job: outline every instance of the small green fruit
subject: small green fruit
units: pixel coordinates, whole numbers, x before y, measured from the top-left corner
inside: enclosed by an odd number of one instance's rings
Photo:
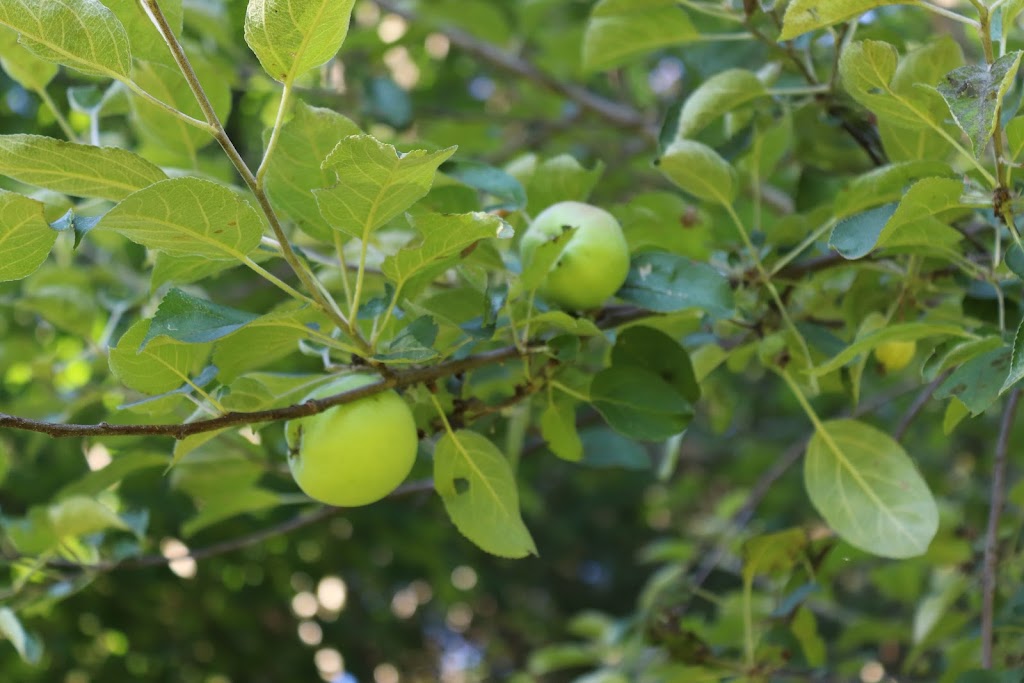
[[[520,253],[524,263],[528,262],[533,252],[542,244],[558,236],[568,227],[577,228],[538,290],[545,299],[567,308],[581,310],[596,308],[602,304],[622,286],[626,279],[630,265],[629,248],[620,225],[613,215],[597,207],[579,202],[567,201],[552,205],[537,215],[523,236],[520,245]]]
[[[916,341],[887,341],[881,343],[875,348],[874,353],[877,360],[882,365],[886,372],[896,372],[903,369],[911,362],[915,355],[916,351]]]
[[[408,405],[395,391],[390,390],[335,407],[315,415],[286,422],[285,429],[289,450],[289,467],[298,486],[310,497],[330,505],[352,507],[373,503],[385,497],[401,484],[411,471],[416,455],[418,440],[416,424]],[[321,398],[370,384],[377,379],[370,375],[348,375],[317,390],[306,398]]]

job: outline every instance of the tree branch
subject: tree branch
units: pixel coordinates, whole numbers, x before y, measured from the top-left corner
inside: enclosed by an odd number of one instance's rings
[[[576,103],[582,108],[593,113],[617,127],[640,132],[652,143],[658,140],[658,131],[641,112],[627,105],[603,97],[575,84],[564,82],[525,59],[508,53],[454,26],[441,25],[436,27],[455,46],[485,62],[537,84]],[[374,0],[375,4],[385,11],[398,15],[411,22],[423,23],[423,19],[417,13],[402,6],[393,0]]]
[[[1020,389],[1014,389],[1010,395],[1003,414],[994,457],[991,483],[990,508],[984,546],[984,554],[982,570],[982,583],[983,593],[981,613],[982,668],[992,669],[994,631],[994,601],[997,584],[998,546],[998,532],[999,520],[1005,500],[1005,478],[1006,462],[1010,436],[1020,397]]]
[[[499,364],[545,350],[544,346],[529,347],[522,352],[512,345],[460,359],[451,360],[435,365],[394,372],[391,376],[361,387],[320,399],[311,399],[299,404],[259,411],[243,412],[232,411],[214,418],[183,424],[142,424],[126,425],[102,423],[96,424],[60,424],[36,420],[0,413],[0,427],[42,433],[54,437],[74,437],[140,435],[169,436],[179,440],[191,435],[235,426],[303,417],[320,413],[333,406],[349,403],[390,389],[406,387],[466,372],[487,366]]]

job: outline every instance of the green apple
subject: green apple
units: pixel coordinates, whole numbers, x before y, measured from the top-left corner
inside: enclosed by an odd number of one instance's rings
[[[385,497],[401,484],[408,475],[414,463],[418,442],[417,428],[411,411],[405,401],[392,389],[353,402],[332,407],[322,413],[286,422],[285,429],[289,450],[289,468],[298,486],[310,497],[330,505],[352,507],[373,503]],[[306,398],[321,398],[370,384],[378,379],[374,375],[358,374],[345,376],[319,389]]]
[[[878,362],[882,365],[886,372],[896,372],[906,367],[914,357],[916,353],[916,341],[887,341],[881,343],[874,349],[874,353]]]
[[[534,251],[542,244],[558,236],[567,228],[577,228],[538,290],[543,297],[551,302],[570,309],[584,310],[599,307],[624,284],[629,270],[629,249],[620,225],[613,215],[596,206],[574,201],[566,201],[552,205],[537,215],[522,237],[520,251],[523,263],[528,263]]]

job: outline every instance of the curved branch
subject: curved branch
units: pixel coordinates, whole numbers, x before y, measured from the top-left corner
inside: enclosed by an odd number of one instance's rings
[[[658,131],[641,112],[629,106],[603,97],[580,86],[562,81],[528,61],[516,55],[510,54],[452,25],[441,25],[436,27],[437,31],[447,37],[452,44],[479,59],[539,85],[574,102],[584,109],[593,113],[617,127],[641,132],[649,141],[657,142]],[[414,12],[391,0],[372,0],[383,10],[398,15],[411,22],[422,22],[421,18]]]

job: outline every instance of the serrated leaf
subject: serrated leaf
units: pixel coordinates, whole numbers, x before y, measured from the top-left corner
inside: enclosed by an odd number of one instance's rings
[[[217,304],[208,300],[192,296],[175,287],[166,293],[153,318],[147,334],[140,347],[141,352],[151,340],[163,336],[179,341],[190,343],[212,342],[231,334],[260,316]]]
[[[242,260],[259,245],[263,230],[263,221],[254,208],[229,189],[216,183],[194,177],[181,177],[158,182],[129,196],[105,215],[98,227],[116,231],[130,240],[154,250],[174,256],[207,258],[213,260]]]
[[[856,420],[833,420],[824,422],[811,438],[805,455],[804,472],[805,486],[814,506],[838,535],[852,545],[872,554],[892,558],[916,557],[926,551],[938,528],[938,510],[932,495],[913,462],[900,445],[887,434]]]
[[[65,65],[88,74],[124,79],[128,79],[131,71],[132,57],[126,32],[117,17],[97,0],[0,0],[0,23],[20,32],[20,43],[42,58]]]
[[[402,328],[401,332],[384,347],[374,358],[386,362],[423,362],[435,358],[439,355],[434,346],[440,328],[432,317],[425,315],[418,318]]]
[[[895,79],[897,72],[898,54],[896,48],[887,42],[867,40],[851,44],[841,54],[839,67],[844,87],[854,99],[880,117],[903,128],[918,129],[942,125],[948,110],[941,96],[933,89],[915,87],[911,79]]]
[[[419,234],[419,238],[395,254],[386,258],[381,265],[382,272],[395,283],[399,292],[410,279],[418,275],[428,276],[437,274],[452,265],[462,251],[479,240],[500,237],[504,232],[505,223],[497,216],[480,212],[464,214],[422,214],[408,219]]]
[[[746,103],[765,95],[766,91],[763,84],[753,72],[742,69],[727,69],[707,79],[688,96],[679,115],[678,138],[688,138],[699,132],[716,119],[728,112]]]
[[[833,212],[836,218],[841,219],[853,216],[870,208],[889,203],[896,203],[905,194],[907,187],[912,181],[928,177],[954,177],[954,172],[948,164],[937,161],[906,161],[887,165],[874,169],[851,180],[849,184],[836,195]]]
[[[59,538],[78,537],[110,529],[131,530],[115,512],[95,499],[86,496],[76,495],[50,505],[48,512],[54,532]]]
[[[527,184],[527,195],[529,211],[534,214],[549,206],[562,201],[575,201],[586,202],[604,172],[605,166],[599,159],[591,170],[584,168],[574,156],[563,154],[548,159],[537,165]]]
[[[455,147],[433,152],[417,150],[401,155],[393,146],[383,143],[368,135],[357,135],[345,138],[332,151],[323,163],[323,168],[334,174],[335,182],[330,188],[313,190],[322,215],[333,228],[351,237],[366,240],[372,232],[403,212],[429,191],[438,167],[455,152]]]
[[[1010,374],[1012,351],[1004,347],[987,352],[968,361],[955,370],[936,390],[935,397],[940,399],[956,397],[967,407],[972,415],[979,415],[991,406],[998,398]]]
[[[281,308],[254,319],[216,343],[213,355],[213,363],[218,367],[220,380],[228,383],[243,372],[268,365],[298,350],[300,340],[313,338],[328,322],[319,312],[307,307],[297,308],[293,305],[287,304]]]
[[[47,258],[56,240],[58,233],[49,226],[45,218],[43,205],[36,201],[12,192],[0,190],[0,282],[22,279],[36,271]]]
[[[319,211],[313,190],[331,185],[336,177],[334,172],[322,166],[329,153],[344,138],[362,132],[354,122],[333,110],[310,106],[300,100],[294,104],[292,117],[281,129],[277,148],[266,175],[266,187],[274,206],[290,219],[307,234],[329,243],[333,241],[333,232]]]
[[[810,31],[840,23],[856,17],[874,8],[902,3],[905,0],[793,0],[787,7],[779,40],[789,40]]]
[[[355,0],[249,0],[244,25],[244,38],[266,71],[272,78],[290,85],[298,75],[324,64],[336,54],[347,36],[351,15]]]
[[[849,345],[843,351],[824,363],[814,368],[813,373],[820,377],[841,367],[859,355],[870,351],[880,344],[889,341],[912,341],[935,336],[950,336],[964,338],[975,338],[964,326],[922,322],[914,322],[890,325],[859,338]]]
[[[80,197],[95,197],[117,201],[140,189],[168,178],[159,168],[129,150],[72,143],[37,135],[16,134],[0,136],[0,173],[24,183]]]
[[[654,372],[635,366],[612,366],[601,371],[595,376],[590,386],[590,400],[611,427],[626,436],[641,440],[660,441],[682,432],[693,418],[692,405],[673,387]]]
[[[576,462],[580,461],[583,457],[583,445],[576,428],[575,407],[571,401],[561,400],[556,400],[547,404],[541,415],[540,422],[541,434],[552,452],[561,459]]]
[[[996,116],[1004,96],[1013,84],[1019,68],[1022,52],[1016,51],[1001,57],[991,64],[971,65],[958,68],[949,73],[937,89],[945,100],[957,124],[968,136],[971,141],[975,155],[980,157],[993,133],[997,122]]]
[[[1014,339],[1010,364],[1008,373],[1004,382],[1000,390],[1000,395],[1004,393],[1022,379],[1024,379],[1024,321],[1022,321],[1017,330]]]
[[[682,7],[673,0],[601,0],[594,7],[586,26],[582,50],[584,68],[589,71],[605,70],[626,62],[636,57],[663,47],[672,46],[698,39],[700,34]]]
[[[663,252],[644,252],[634,257],[626,281],[616,296],[650,310],[660,312],[675,312],[695,308],[705,311],[713,317],[729,316],[734,308],[732,289],[726,277],[707,264],[694,262],[684,257]]]
[[[478,433],[466,430],[459,430],[453,433],[446,433],[437,443],[434,454],[434,475],[435,487],[442,499],[449,516],[459,531],[483,550],[498,556],[516,558],[537,553],[536,546],[520,515],[518,491],[511,467],[494,444]]]
[[[34,665],[41,661],[42,649],[38,642],[26,632],[16,614],[9,607],[0,607],[0,635],[7,639],[26,663]]]
[[[172,391],[189,382],[191,377],[199,372],[209,353],[210,344],[188,344],[164,337],[151,341],[143,351],[139,349],[149,330],[151,321],[144,319],[136,322],[122,336],[115,347],[109,350],[109,365],[114,375],[127,387],[148,394],[159,394]]]
[[[49,61],[40,58],[18,43],[18,33],[5,26],[0,26],[0,67],[15,81],[28,90],[38,91],[46,87],[58,72],[59,66]]]
[[[724,158],[711,148],[701,143],[691,140],[676,140],[666,150],[658,162],[658,167],[662,174],[686,192],[699,199],[716,202],[723,205],[730,204],[735,197],[737,189],[736,171]]]

